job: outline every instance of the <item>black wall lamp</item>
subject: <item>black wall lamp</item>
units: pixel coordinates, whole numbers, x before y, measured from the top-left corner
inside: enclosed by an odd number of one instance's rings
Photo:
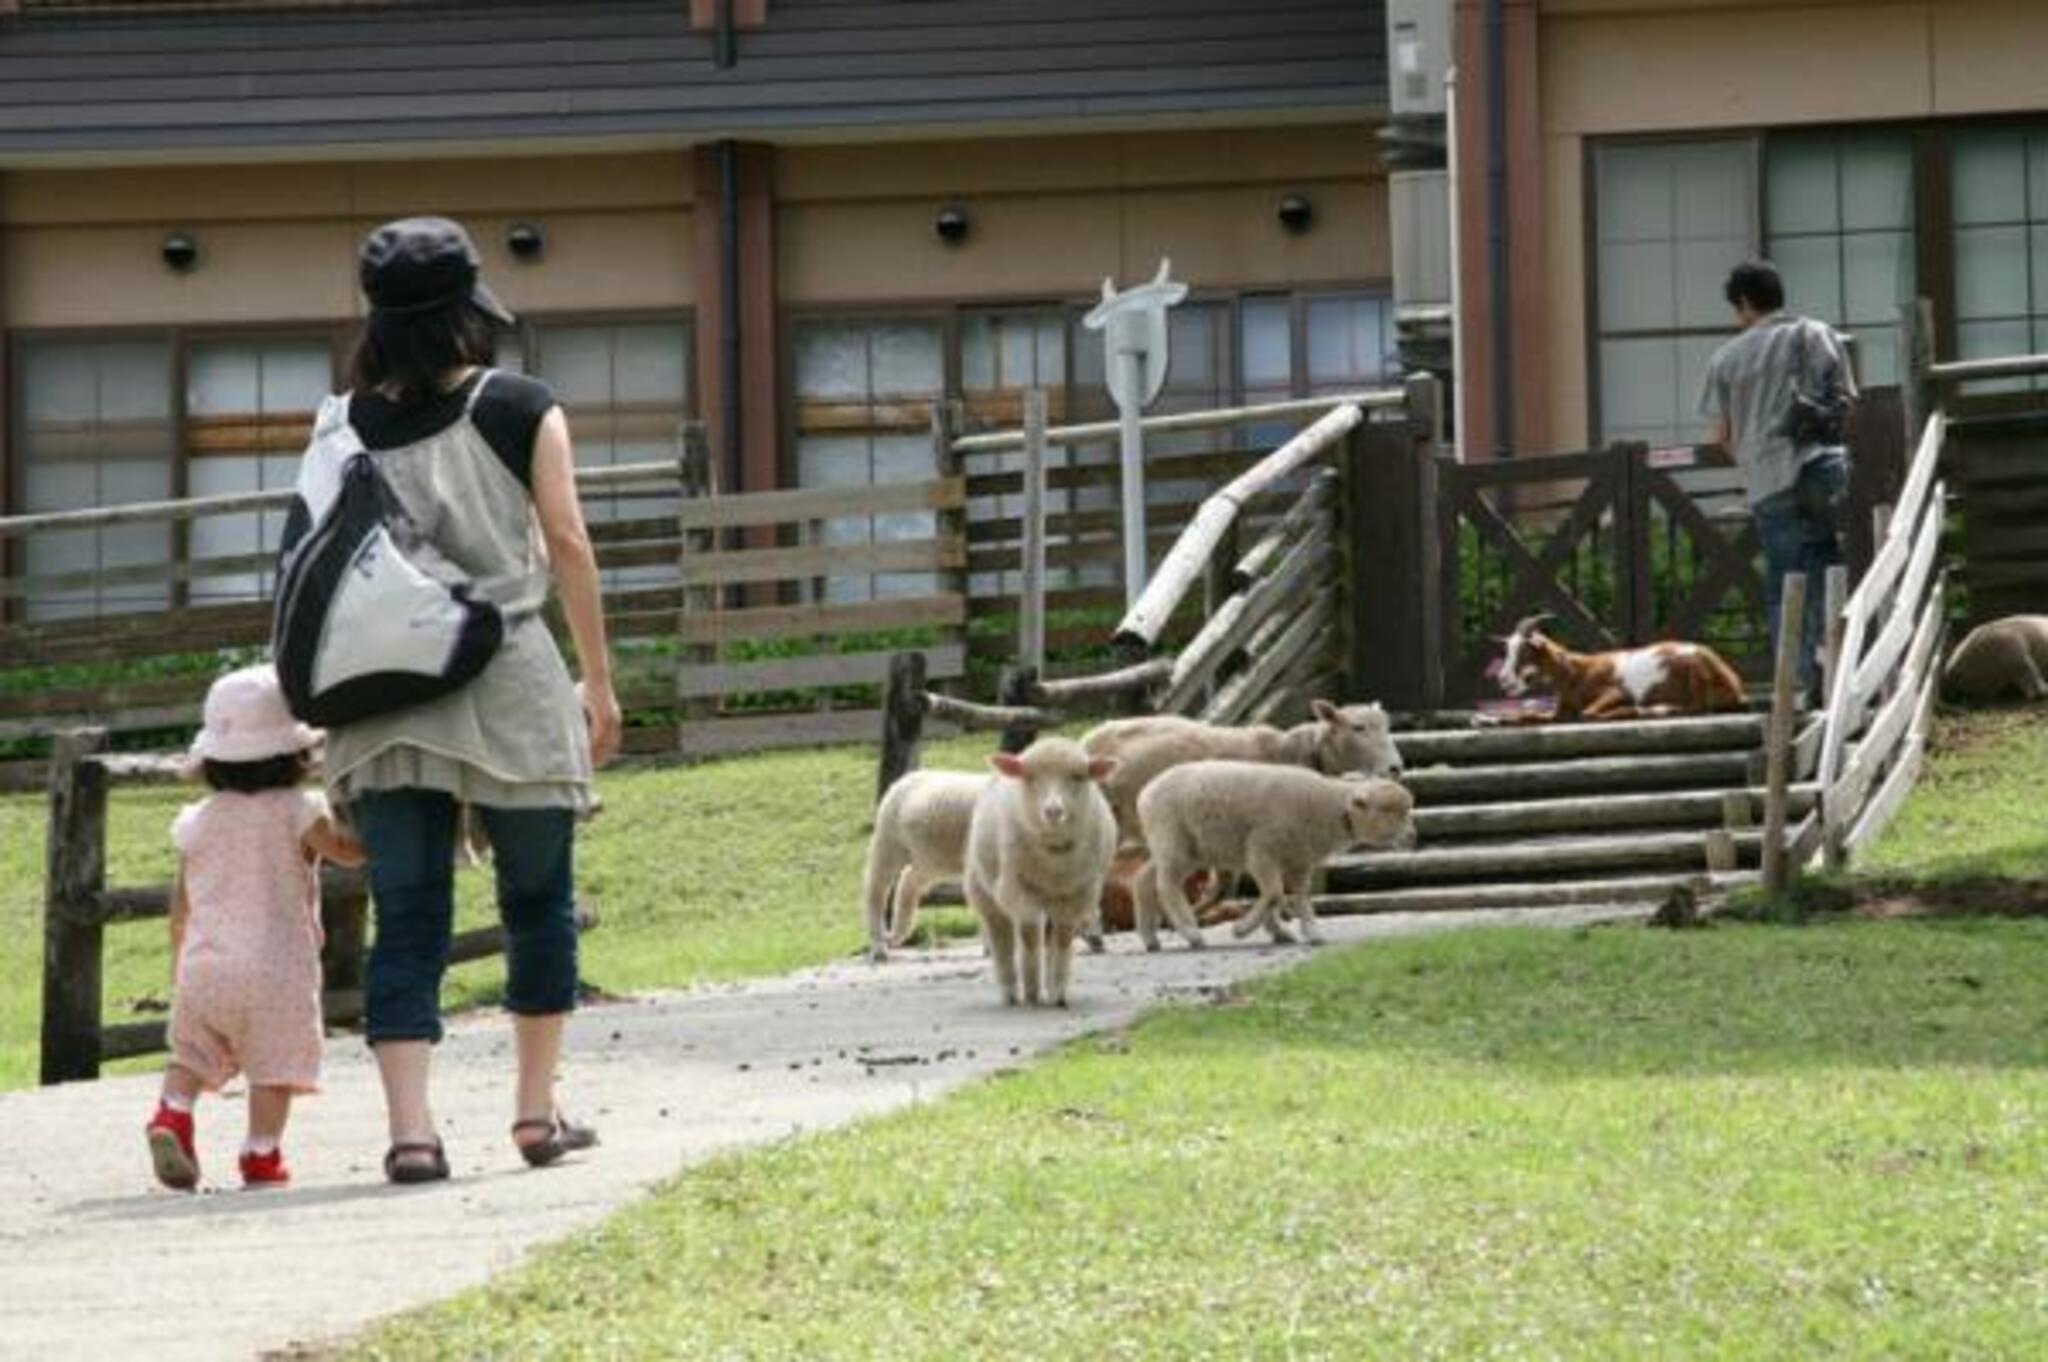
[[[1277,212],[1277,218],[1283,229],[1291,234],[1298,235],[1306,233],[1314,222],[1314,206],[1307,196],[1299,194],[1288,194],[1281,199]]]
[[[529,222],[519,222],[508,227],[506,235],[506,247],[514,259],[523,263],[534,263],[541,259],[546,250],[546,235],[539,225]]]
[[[939,210],[934,219],[934,232],[940,240],[950,246],[958,246],[968,238],[971,230],[971,219],[966,209],[958,205],[947,205]]]
[[[160,248],[161,257],[165,265],[173,271],[181,274],[190,272],[196,267],[200,254],[198,242],[189,232],[173,231],[163,238]]]

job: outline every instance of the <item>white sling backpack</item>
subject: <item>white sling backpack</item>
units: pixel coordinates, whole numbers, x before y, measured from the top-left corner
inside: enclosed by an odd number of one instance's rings
[[[275,666],[290,710],[302,722],[322,727],[341,726],[424,703],[458,689],[481,672],[503,642],[506,621],[494,603],[475,597],[473,583],[422,540],[349,419],[350,398],[345,394],[324,398],[302,463],[279,553],[272,639]],[[471,394],[471,404],[492,375],[486,371]]]

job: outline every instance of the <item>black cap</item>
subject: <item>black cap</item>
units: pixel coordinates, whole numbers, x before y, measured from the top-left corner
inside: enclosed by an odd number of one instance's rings
[[[465,298],[487,315],[509,327],[516,318],[480,280],[480,254],[462,225],[440,217],[415,217],[389,222],[371,233],[362,246],[359,272],[362,289],[374,310],[390,314],[420,313],[442,308]]]

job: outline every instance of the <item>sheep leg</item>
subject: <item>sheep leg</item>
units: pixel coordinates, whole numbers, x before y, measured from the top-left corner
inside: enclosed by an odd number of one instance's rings
[[[900,884],[900,875],[908,873],[908,867],[897,848],[889,844],[886,835],[878,837],[870,852],[864,875],[864,909],[869,941],[868,956],[873,963],[886,961],[891,937],[889,918],[892,893]]]
[[[1067,996],[1071,974],[1075,930],[1072,925],[1062,922],[1048,924],[1048,971],[1047,1000],[1052,1006],[1063,1008],[1068,1006]]]
[[[913,865],[905,867],[897,879],[894,892],[888,943],[890,948],[900,948],[910,941],[916,929],[923,894],[931,887],[929,881]]]
[[[1043,960],[1045,940],[1045,921],[1041,916],[1028,921],[1020,922],[1016,925],[1022,978],[1022,998],[1025,1005],[1038,1006],[1043,1002]]]
[[[1083,931],[1083,935],[1091,953],[1100,954],[1106,952],[1105,930],[1099,902],[1090,909]]]
[[[1175,861],[1155,857],[1150,878],[1158,905],[1163,906],[1167,917],[1191,949],[1202,949],[1205,943],[1195,911],[1186,898],[1185,881],[1188,868]],[[1156,929],[1147,942],[1147,949],[1156,949]],[[1156,922],[1147,925],[1157,928]]]
[[[1014,929],[1009,919],[1004,915],[987,889],[970,875],[967,884],[967,897],[982,919],[985,939],[994,963],[995,977],[1005,1002],[1014,1006],[1018,1001],[1017,967],[1014,948]]]
[[[1256,912],[1264,922],[1270,937],[1276,943],[1292,944],[1296,939],[1285,923],[1282,910],[1288,893],[1287,878],[1283,867],[1268,855],[1254,849],[1247,858],[1247,871],[1252,875],[1261,890]]]
[[[1303,938],[1312,946],[1324,945],[1325,940],[1318,923],[1313,902],[1312,873],[1287,887],[1296,907],[1295,915],[1301,923]]]
[[[1134,926],[1146,951],[1157,952],[1160,948],[1156,924],[1160,914],[1156,878],[1156,863],[1147,863],[1139,868],[1129,883],[1133,904]]]

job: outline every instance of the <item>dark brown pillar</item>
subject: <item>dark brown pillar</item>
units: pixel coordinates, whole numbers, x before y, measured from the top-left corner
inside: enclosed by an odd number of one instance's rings
[[[727,173],[727,144],[700,145],[694,155],[694,180],[697,406],[705,421],[717,483],[721,491],[768,490],[780,485],[779,374],[776,305],[773,179],[774,148],[766,143],[729,144],[734,164]],[[727,307],[736,302],[738,375],[736,407],[727,385],[735,347],[728,330]],[[725,190],[729,181],[735,190],[731,210],[726,207]]]
[[[1511,415],[1507,440],[1514,454],[1549,451],[1547,334],[1545,310],[1549,304],[1544,229],[1547,213],[1538,57],[1538,6],[1535,0],[1502,0],[1505,80],[1506,261],[1507,333]],[[1456,21],[1458,202],[1454,205],[1459,236],[1460,312],[1464,365],[1459,407],[1464,419],[1464,446],[1468,459],[1488,459],[1501,441],[1503,426],[1496,405],[1496,367],[1489,173],[1491,169],[1488,0],[1457,0]]]

